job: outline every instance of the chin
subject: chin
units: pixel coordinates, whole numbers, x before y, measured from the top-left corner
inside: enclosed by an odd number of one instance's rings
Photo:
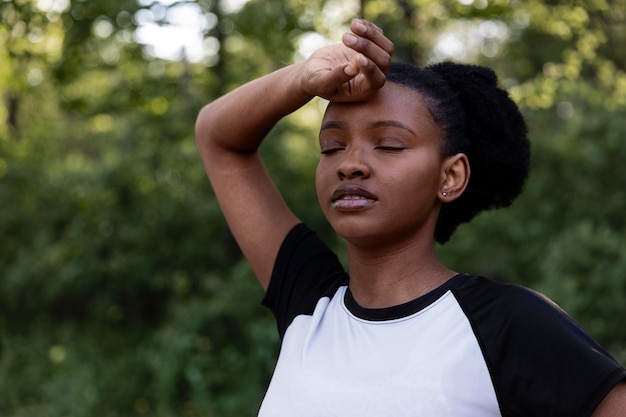
[[[414,223],[396,224],[383,221],[383,219],[375,219],[358,216],[343,216],[340,218],[333,218],[328,221],[337,234],[347,241],[349,244],[363,248],[381,249],[387,247],[412,245],[419,242],[429,242],[433,243],[434,229],[434,223]]]
[[[372,225],[371,222],[366,222],[361,219],[348,219],[344,218],[339,221],[330,221],[330,223],[335,232],[349,243],[359,246],[369,246],[380,245],[387,237],[383,231],[379,230],[380,224],[376,225]]]

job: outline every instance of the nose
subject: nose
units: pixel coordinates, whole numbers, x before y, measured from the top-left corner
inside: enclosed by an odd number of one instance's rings
[[[364,151],[353,148],[345,151],[345,156],[337,168],[337,174],[340,180],[341,179],[367,178],[371,175],[371,170],[364,157]]]

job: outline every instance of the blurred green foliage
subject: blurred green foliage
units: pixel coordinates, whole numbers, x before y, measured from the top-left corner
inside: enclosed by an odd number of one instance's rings
[[[336,42],[351,16],[361,15],[384,27],[397,45],[397,58],[419,63],[451,58],[493,66],[521,106],[530,125],[533,150],[532,175],[524,194],[510,209],[485,214],[460,228],[449,244],[437,250],[452,267],[530,286],[550,295],[622,361],[626,362],[626,219],[626,104],[625,1],[485,1],[380,0],[342,1],[253,0],[248,2],[206,0],[159,3],[150,1],[4,0],[0,9],[0,92],[0,303],[0,416],[233,416],[254,416],[273,368],[278,343],[271,316],[259,305],[262,293],[226,228],[197,155],[193,134],[195,116],[202,105],[238,85],[301,57],[324,37]],[[324,104],[316,100],[278,125],[262,150],[276,180],[293,209],[341,253],[344,247],[334,236],[317,208],[312,177],[318,153],[314,138]],[[192,5],[204,25],[201,30],[206,54],[196,60],[183,51],[176,59],[163,59],[136,34],[148,23],[165,26],[178,9]]]

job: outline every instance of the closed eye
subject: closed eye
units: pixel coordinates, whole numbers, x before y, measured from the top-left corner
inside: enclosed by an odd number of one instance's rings
[[[321,152],[322,155],[330,155],[343,150],[345,149],[342,147],[333,147],[335,148],[322,149]]]
[[[375,149],[380,150],[386,152],[398,152],[402,151],[406,149],[405,147],[397,146],[376,146]]]
[[[407,149],[407,140],[402,138],[395,135],[389,136],[385,135],[380,137],[375,141],[374,145],[374,149],[385,152],[394,153],[400,152]],[[379,132],[382,134],[383,132]]]

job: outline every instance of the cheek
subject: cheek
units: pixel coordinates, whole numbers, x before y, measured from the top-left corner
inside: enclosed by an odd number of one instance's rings
[[[323,196],[325,188],[326,188],[324,178],[324,173],[325,171],[322,162],[320,161],[316,169],[315,176],[315,185],[318,201],[323,208]]]
[[[396,194],[404,195],[407,201],[412,201],[417,200],[423,203],[429,202],[437,197],[440,179],[440,174],[438,165],[434,164],[425,164],[420,168],[416,168],[416,165],[406,166],[398,170],[398,174],[385,184],[386,189],[394,189]]]

